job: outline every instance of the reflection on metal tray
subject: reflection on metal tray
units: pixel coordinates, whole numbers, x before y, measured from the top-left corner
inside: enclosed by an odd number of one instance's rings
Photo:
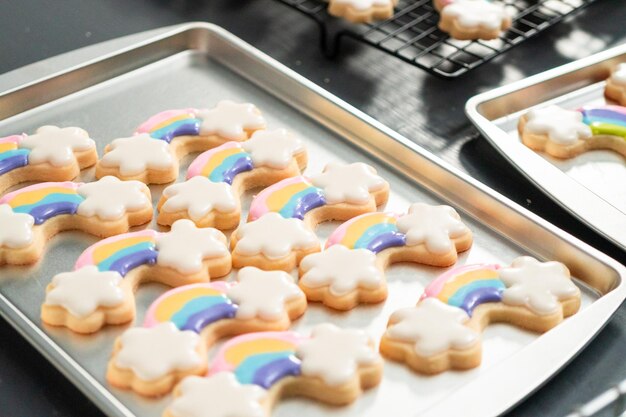
[[[459,76],[496,57],[531,37],[559,22],[572,13],[592,3],[597,0],[501,0],[513,14],[513,26],[497,39],[489,41],[460,41],[452,39],[436,27],[440,16],[432,5],[432,0],[399,0],[393,17],[375,23],[359,25],[343,24],[327,13],[327,0],[278,0],[314,19],[320,28],[321,44],[324,53],[329,56],[334,56],[338,52],[342,38],[351,38],[379,49],[438,76],[447,78]]]
[[[387,362],[381,386],[366,393],[350,407],[332,408],[299,398],[282,402],[273,413],[274,417],[301,416],[373,417],[385,414],[439,416],[458,415],[460,409],[466,417],[495,416],[515,405],[568,362],[604,325],[626,297],[626,271],[622,266],[461,173],[407,140],[221,29],[207,24],[191,24],[93,61],[0,94],[0,133],[30,131],[43,124],[80,125],[88,130],[101,151],[112,138],[128,135],[141,121],[164,108],[205,107],[225,98],[254,102],[264,113],[271,127],[285,127],[301,135],[310,152],[308,172],[317,172],[330,161],[363,161],[374,165],[390,183],[392,192],[386,210],[404,211],[411,202],[450,203],[458,209],[475,235],[474,248],[460,256],[459,264],[486,262],[508,263],[522,253],[564,262],[578,280],[584,297],[581,311],[544,335],[537,335],[501,324],[489,327],[483,337],[484,362],[480,367],[468,372],[449,372],[433,377],[418,376],[402,364]],[[80,252],[96,239],[77,233],[67,233],[54,238],[41,264],[28,268],[3,268],[0,272],[0,313],[108,415],[159,417],[171,397],[149,400],[107,386],[104,376],[113,341],[127,326],[109,327],[92,336],[77,336],[66,330],[41,326],[39,315],[45,289],[54,273],[70,270]],[[312,305],[293,328],[305,332],[318,323],[331,321],[340,326],[362,328],[378,339],[384,331],[388,317],[397,308],[414,305],[425,287],[442,269],[411,265],[397,265],[388,270],[390,299],[380,305],[361,307],[347,313],[335,313],[319,305]],[[138,317],[134,323],[141,323],[147,306],[165,290],[161,285],[144,285],[137,292]],[[337,223],[321,225],[317,233],[324,239]],[[152,186],[153,197],[156,203],[163,187]],[[82,180],[92,180],[93,171],[83,173]],[[250,203],[251,193],[244,197],[244,208]]]
[[[610,74],[610,70],[620,62],[626,62],[626,44],[546,72],[476,96],[469,100],[466,106],[467,115],[490,142],[516,167],[548,195],[578,218],[615,243],[626,249],[626,195],[623,185],[626,180],[626,164],[623,157],[611,151],[592,151],[565,161],[554,159],[531,150],[520,142],[516,128],[519,116],[534,106],[555,104],[570,108],[577,108],[583,105],[603,104],[605,100],[603,95],[604,81]]]

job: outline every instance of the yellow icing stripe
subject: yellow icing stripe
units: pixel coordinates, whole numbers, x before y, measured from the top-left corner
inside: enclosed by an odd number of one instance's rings
[[[133,246],[140,243],[147,242],[153,242],[153,238],[149,236],[140,236],[138,237],[134,237],[123,239],[109,243],[94,249],[93,256],[93,260],[95,264],[98,264],[104,260],[108,258],[115,253],[126,248]]]
[[[6,143],[0,143],[0,153],[8,151],[17,149],[17,144],[12,142],[8,142]]]
[[[205,296],[213,296],[222,295],[223,293],[215,289],[209,288],[194,288],[189,290],[178,292],[162,300],[155,310],[155,318],[160,322],[167,321],[176,313],[188,302],[193,299]]]
[[[297,183],[288,185],[281,189],[276,191],[267,198],[266,203],[269,210],[273,212],[277,212],[281,210],[289,201],[294,195],[310,187],[311,185],[305,182],[300,182],[302,183]]]
[[[218,166],[222,164],[225,159],[230,156],[242,152],[241,148],[237,146],[237,147],[228,148],[220,151],[215,154],[209,159],[205,165],[202,170],[202,176],[208,177]]]
[[[160,123],[152,128],[151,131],[156,131],[162,128],[178,121],[190,118],[191,114],[181,114],[183,115],[176,116],[166,120]]]
[[[344,236],[340,243],[348,247],[354,247],[358,239],[364,234],[366,230],[375,225],[382,224],[396,223],[395,217],[382,213],[377,213],[375,214],[366,216],[360,219],[359,219],[348,227]]]
[[[53,194],[76,194],[75,190],[71,188],[61,187],[46,187],[48,188],[43,188],[25,192],[17,195],[10,200],[9,204],[13,207],[17,207],[25,205],[29,205],[34,204],[40,201],[47,196]]]
[[[225,361],[236,367],[247,358],[253,355],[267,353],[278,352],[290,350],[294,350],[295,348],[294,344],[288,341],[273,339],[257,339],[253,340],[245,341],[234,346],[227,350],[225,354]]]
[[[455,294],[458,290],[460,288],[477,280],[495,279],[499,276],[498,272],[490,269],[478,269],[480,270],[471,271],[464,273],[455,277],[446,283],[437,297],[442,301],[447,302],[449,298]]]

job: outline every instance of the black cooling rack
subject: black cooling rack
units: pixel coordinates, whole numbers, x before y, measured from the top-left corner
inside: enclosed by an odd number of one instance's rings
[[[392,18],[370,24],[351,24],[328,15],[326,10],[328,5],[325,0],[277,0],[312,18],[319,24],[322,51],[330,58],[338,54],[342,38],[350,38],[377,48],[438,76],[450,78],[459,76],[496,57],[529,38],[557,23],[569,15],[597,0],[500,0],[513,12],[513,26],[497,39],[489,41],[460,41],[452,39],[436,27],[440,16],[432,5],[432,0],[400,0]]]

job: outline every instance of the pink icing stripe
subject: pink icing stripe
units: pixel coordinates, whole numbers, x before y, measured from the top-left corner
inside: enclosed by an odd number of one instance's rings
[[[141,230],[143,231],[132,232],[119,235],[111,237],[101,240],[87,248],[79,257],[75,264],[74,269],[77,270],[85,266],[93,265],[93,255],[94,250],[103,245],[127,238],[139,236],[147,236],[155,239],[160,234],[153,230]]]
[[[263,338],[277,339],[298,345],[304,340],[309,338],[300,335],[294,332],[285,331],[283,332],[261,332],[245,334],[234,338],[225,343],[220,349],[213,360],[209,369],[208,374],[209,376],[219,372],[225,371],[230,372],[234,369],[225,359],[226,352],[232,347],[238,344]]]
[[[471,271],[481,269],[499,270],[501,266],[497,264],[473,264],[454,268],[440,275],[425,288],[424,292],[420,298],[420,300],[428,297],[437,297],[442,290],[447,281],[454,276]]]
[[[380,214],[378,211],[373,213],[366,213],[353,218],[343,223],[334,230],[328,238],[326,242],[325,248],[338,244],[345,238],[348,228],[354,223],[360,219],[366,217]],[[400,216],[396,213],[386,212],[385,215],[392,217],[398,218]]]
[[[21,135],[13,135],[1,138],[0,139],[0,143],[13,143],[17,144],[27,135],[23,134]]]
[[[31,185],[12,192],[7,194],[0,199],[0,204],[6,203],[12,200],[16,196],[24,193],[46,188],[57,187],[66,188],[74,190],[78,189],[84,183],[79,183],[67,181],[68,182],[47,182]]]
[[[191,113],[195,115],[197,112],[197,110],[193,108],[188,108],[186,109],[176,109],[163,111],[152,116],[144,122],[137,128],[136,133],[149,133],[153,127],[169,119],[180,115],[185,114]]]
[[[195,288],[209,288],[217,290],[224,293],[233,285],[223,281],[215,281],[208,283],[199,283],[186,285],[169,290],[156,299],[150,306],[146,313],[146,316],[144,322],[144,327],[152,327],[160,323],[155,318],[155,312],[159,305],[167,298],[178,293]]]
[[[251,221],[255,220],[271,210],[267,207],[267,199],[273,194],[290,185],[303,182],[304,181],[310,181],[305,176],[297,176],[296,177],[288,178],[272,185],[263,190],[256,196],[254,198],[250,206],[248,219]]]
[[[223,151],[223,150],[238,147],[236,148],[241,148],[240,143],[232,141],[231,142],[227,142],[213,149],[204,152],[197,157],[190,165],[187,172],[187,179],[197,176],[201,175],[203,169],[207,163],[209,159],[217,153]]]

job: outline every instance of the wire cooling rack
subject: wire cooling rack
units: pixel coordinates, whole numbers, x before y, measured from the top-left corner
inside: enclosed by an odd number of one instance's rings
[[[585,404],[579,407],[566,417],[622,417],[626,416],[626,379],[615,386],[601,394]]]
[[[459,76],[496,57],[529,38],[557,23],[569,15],[597,0],[500,0],[513,14],[513,26],[497,39],[489,41],[460,41],[452,39],[436,27],[440,16],[432,5],[432,0],[400,0],[391,18],[370,24],[350,24],[327,14],[328,3],[324,0],[277,0],[297,10],[315,20],[320,28],[322,49],[327,56],[332,57],[338,54],[342,38],[350,38],[377,48],[438,76],[450,78]]]

